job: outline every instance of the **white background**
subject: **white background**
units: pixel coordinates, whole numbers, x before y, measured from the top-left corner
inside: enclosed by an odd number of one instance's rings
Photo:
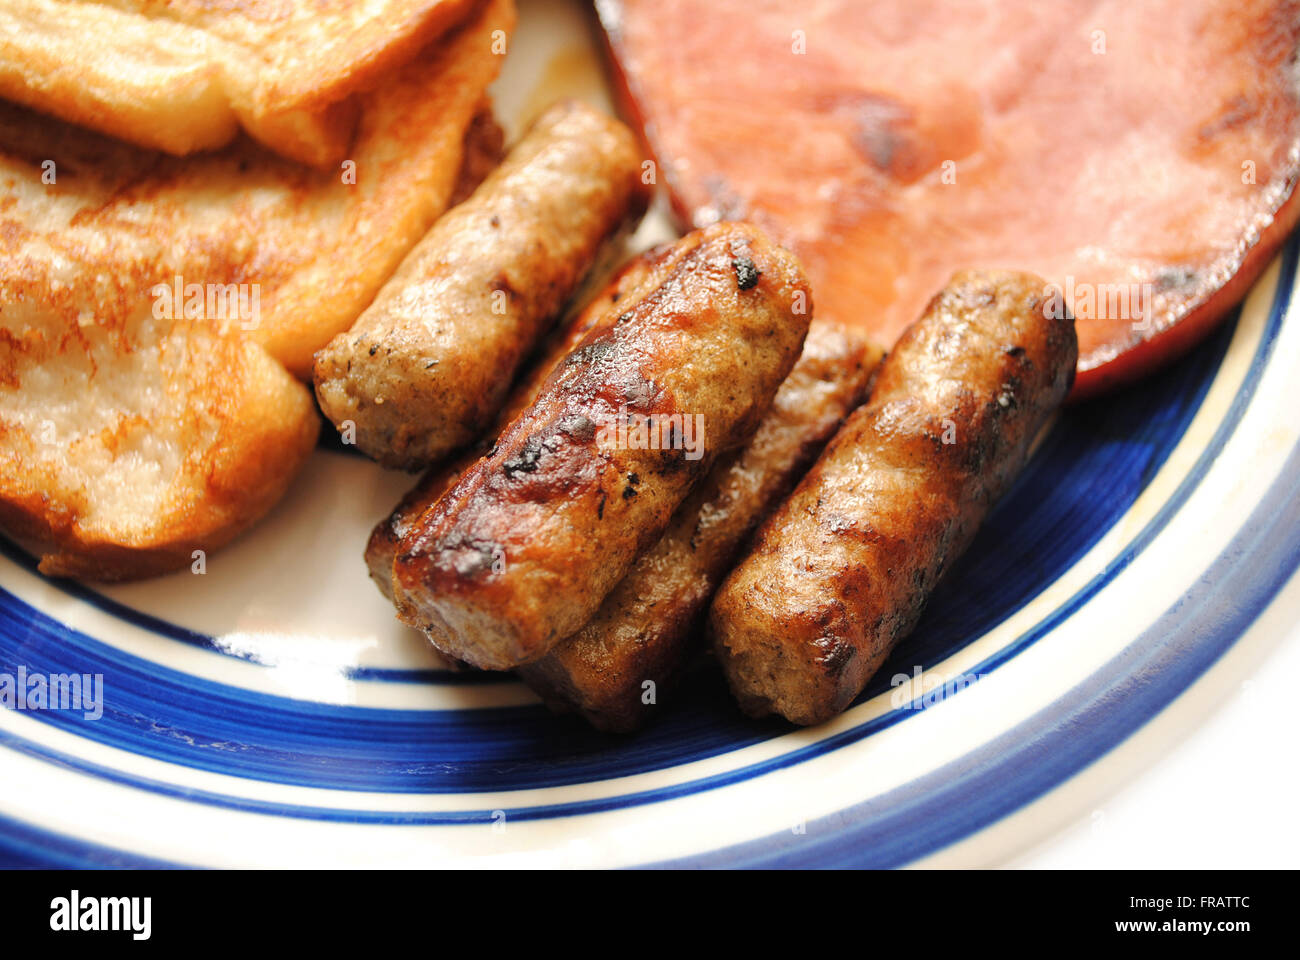
[[[1149,747],[1141,757],[1146,770],[1126,771],[1128,783],[1042,842],[1005,865],[1016,868],[1116,868],[1155,869],[1300,868],[1300,832],[1295,815],[1300,807],[1300,694],[1295,687],[1300,674],[1300,578],[1293,578],[1255,628],[1255,637],[1241,642],[1205,677],[1200,694],[1210,702],[1190,706],[1201,719],[1178,717],[1177,701],[1171,718],[1187,724],[1184,735],[1165,747]]]

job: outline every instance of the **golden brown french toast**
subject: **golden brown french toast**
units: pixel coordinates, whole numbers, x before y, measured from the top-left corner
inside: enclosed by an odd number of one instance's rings
[[[474,0],[279,0],[273,5],[253,0],[7,0],[0,8],[0,96],[145,147],[180,155],[226,145],[240,128],[282,155],[320,167],[343,161],[359,115],[354,95],[375,86],[483,4]]]
[[[283,160],[244,137],[217,153],[179,158],[140,149],[0,102],[0,528],[40,551],[44,572],[110,580],[143,576],[191,564],[193,551],[217,548],[260,517],[281,496],[315,442],[319,423],[307,389],[290,375],[307,371],[313,351],[352,322],[409,248],[441,213],[470,166],[482,166],[483,141],[501,136],[481,115],[485,91],[502,59],[492,52],[493,33],[514,26],[511,0],[491,0],[475,18],[363,98],[359,133],[348,170],[326,173]]]

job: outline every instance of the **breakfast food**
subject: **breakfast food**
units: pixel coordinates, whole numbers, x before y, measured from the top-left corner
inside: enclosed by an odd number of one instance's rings
[[[339,0],[326,4],[289,0],[268,7],[250,3],[212,3],[207,0],[7,0],[0,8],[0,96],[145,147],[180,155],[227,145],[241,127],[257,140],[286,157],[318,166],[333,166],[345,159],[360,107],[353,95],[371,89],[475,10],[475,0]]]
[[[484,130],[470,124],[484,111],[486,89],[499,73],[503,57],[494,51],[495,36],[508,34],[515,26],[514,0],[487,0],[480,12],[373,91],[359,97],[362,107],[356,139],[341,170],[317,173],[286,164],[269,164],[261,153],[251,161],[237,149],[218,154],[209,168],[207,158],[189,158],[178,166],[184,183],[168,184],[166,200],[185,203],[197,182],[219,187],[218,196],[205,195],[203,209],[216,223],[203,230],[201,216],[178,224],[182,231],[217,237],[223,244],[238,244],[235,255],[247,251],[248,269],[264,277],[263,322],[252,334],[297,377],[310,380],[314,353],[354,322],[411,249],[448,207],[465,154],[464,137]],[[258,203],[251,203],[249,189],[255,183]]]
[[[1194,343],[1240,300],[1300,216],[1300,87],[1296,82],[1300,21],[1294,0],[1111,0],[1084,4],[1007,0],[985,3],[831,0],[803,9],[780,0],[598,0],[629,108],[640,118],[684,224],[699,227],[720,219],[750,219],[800,256],[813,285],[821,318],[860,327],[888,347],[955,269],[1014,264],[1062,287],[1078,320],[1080,365],[1075,397],[1134,379]]]
[[[1117,2],[1056,6],[1006,0],[968,6],[828,1],[806,11],[775,0],[597,0],[628,106],[645,135],[576,100],[543,107],[573,68],[557,56],[525,104],[503,89],[507,121],[538,117],[507,154],[489,95],[516,20],[512,0],[9,0],[0,5],[0,529],[38,554],[41,572],[109,581],[206,566],[208,555],[266,514],[300,474],[326,417],[347,443],[385,466],[428,472],[368,537],[364,561],[398,616],[455,662],[518,674],[550,707],[613,733],[639,729],[710,646],[744,712],[810,725],[834,718],[859,696],[1025,463],[1033,441],[1063,401],[1129,379],[1191,343],[1235,301],[1300,214],[1300,23],[1295,0]],[[575,309],[641,221],[660,176],[689,235],[633,258],[581,309]],[[311,479],[360,476],[388,490],[374,464],[338,459]],[[386,651],[356,661],[356,676],[395,677]]]
[[[787,493],[849,411],[861,402],[881,352],[860,334],[813,321],[800,358],[776,394],[771,408],[746,447],[723,456],[677,511],[662,538],[642,554],[588,622],[541,659],[518,669],[519,675],[554,708],[562,712],[576,708],[595,728],[624,733],[641,726],[661,703],[698,643],[703,612],[742,544],[777,501]]]
[[[606,326],[615,322],[618,314],[612,307],[651,274],[653,267],[662,260],[670,248],[665,246],[653,249],[631,259],[584,307],[556,329],[540,349],[532,366],[513,388],[493,428],[485,432],[477,443],[447,463],[431,468],[388,515],[376,525],[366,545],[365,559],[371,578],[384,596],[392,601],[392,567],[401,541],[428,508],[477,460],[487,452],[491,445],[509,423],[532,404],[554,369],[598,323]]]
[[[471,441],[492,422],[521,363],[590,270],[605,244],[642,216],[648,199],[635,138],[622,124],[578,102],[564,102],[544,113],[470,198],[444,215],[415,247],[352,328],[336,337],[315,359],[316,392],[322,410],[338,427],[354,429],[356,447],[385,465],[410,469],[426,466]]]
[[[675,510],[717,456],[746,442],[799,355],[813,303],[797,261],[747,224],[723,224],[683,237],[655,272],[656,284],[643,284],[616,306],[618,321],[608,329],[593,329],[555,371],[533,404],[512,422],[490,453],[471,467],[424,515],[402,543],[394,565],[393,585],[404,620],[425,631],[441,652],[483,668],[506,669],[535,660],[586,622],[640,553],[663,534]]]
[[[41,573],[105,580],[141,577],[192,566],[256,521],[278,500],[315,445],[319,424],[307,390],[255,343],[211,329],[205,322],[155,318],[146,303],[110,325],[80,326],[88,300],[68,294],[47,305],[34,297],[4,310],[0,338],[0,365],[9,379],[0,390],[0,527],[41,554]]]
[[[0,103],[0,167],[6,227],[0,257],[0,526],[40,554],[45,572],[101,579],[140,577],[192,565],[195,550],[212,551],[249,526],[282,494],[309,453],[319,425],[308,391],[285,372],[305,373],[312,353],[352,320],[447,203],[459,177],[467,136],[490,136],[491,123],[474,123],[501,58],[491,53],[492,35],[514,24],[510,0],[493,0],[438,48],[406,66],[375,92],[365,94],[353,159],[355,177],[303,168],[242,139],[219,153],[173,158],[138,149],[10,105]]]
[[[27,237],[48,236],[36,249],[77,247],[80,282],[91,283],[96,275],[135,276],[134,285],[146,299],[151,285],[180,276],[185,282],[258,284],[259,322],[248,333],[297,376],[310,377],[312,354],[355,320],[404,257],[446,207],[460,170],[465,132],[484,105],[484,91],[497,74],[502,58],[491,53],[493,33],[513,28],[512,0],[491,0],[475,18],[364,97],[357,137],[346,165],[335,171],[312,171],[272,156],[245,139],[218,153],[175,159],[142,150],[0,103],[0,163],[18,203],[6,216],[22,223]]]
[[[956,274],[884,360],[868,403],[851,415],[794,492],[761,527],[752,550],[721,586],[709,615],[715,651],[741,708],[755,717],[775,712],[800,725],[829,720],[851,703],[900,638],[911,630],[936,582],[966,547],[992,504],[1007,490],[1023,464],[1032,440],[1068,392],[1076,369],[1077,343],[1072,320],[1043,297],[1043,280],[1025,273],[966,271]]]
[[[466,200],[500,162],[503,156],[505,133],[493,114],[490,102],[486,99],[464,134],[460,168],[448,202],[449,208]]]

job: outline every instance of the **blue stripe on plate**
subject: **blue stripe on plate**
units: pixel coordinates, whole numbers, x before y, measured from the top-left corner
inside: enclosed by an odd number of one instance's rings
[[[220,655],[271,668],[277,664],[259,657],[255,651],[229,649],[211,636],[173,623],[117,601],[78,581],[59,578],[47,581],[64,593],[122,621],[160,636]],[[430,684],[449,686],[480,686],[512,682],[509,676],[481,671],[418,670],[371,667],[349,667],[338,672],[349,680]],[[0,536],[0,553],[22,569],[38,576],[37,559],[7,538]]]
[[[1257,618],[1300,565],[1300,450],[1295,449],[1285,469],[1246,524],[1202,578],[1132,645],[1050,708],[1025,721],[980,750],[891,793],[806,825],[805,835],[782,834],[708,854],[655,865],[728,867],[829,866],[891,867],[915,861],[999,820],[1085,768],[1133,733],[1201,676]],[[10,821],[0,821],[0,865],[105,865],[105,857],[122,858],[123,865],[135,865],[131,855],[91,847]],[[491,811],[482,811],[435,822],[491,822]],[[509,813],[516,820],[545,815],[542,807]],[[422,818],[400,818],[383,822],[418,823]],[[40,845],[25,838],[40,835]]]
[[[21,821],[0,817],[0,869],[67,869],[78,868],[119,869],[123,868],[158,869],[176,866],[165,861],[144,857],[129,852],[96,845],[38,828]]]

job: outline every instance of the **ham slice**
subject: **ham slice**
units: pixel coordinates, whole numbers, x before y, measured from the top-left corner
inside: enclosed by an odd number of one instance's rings
[[[1076,398],[1131,380],[1192,345],[1242,297],[1296,221],[1300,136],[1300,0],[991,0],[985,3],[837,0],[795,4],[766,0],[597,0],[626,103],[639,122],[669,184],[682,226],[700,226],[720,219],[751,218],[800,255],[812,280],[817,315],[860,328],[888,347],[958,268],[1011,268],[1038,273],[1057,286],[1078,317],[1080,353]]]

